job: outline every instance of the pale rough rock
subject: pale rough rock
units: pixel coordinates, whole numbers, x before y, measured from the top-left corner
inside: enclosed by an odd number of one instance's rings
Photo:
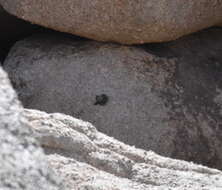
[[[151,0],[141,0],[137,1],[127,0],[67,0],[64,1],[58,0],[0,0],[0,4],[10,13],[33,23],[54,29],[59,31],[66,32],[93,39],[103,41],[109,41],[130,44],[150,42],[160,42],[174,40],[184,35],[209,27],[217,25],[222,22],[222,0]]]
[[[146,151],[129,146],[97,131],[95,127],[88,123],[63,114],[56,113],[54,114],[49,114],[35,110],[30,110],[26,109],[25,114],[31,125],[35,130],[36,136],[48,154],[48,161],[58,174],[62,176],[69,184],[71,189],[90,190],[167,190],[220,190],[222,187],[222,172],[218,170],[205,167],[186,162],[163,157],[160,156],[151,151]]]
[[[19,42],[13,47],[4,65],[25,107],[51,112],[65,113],[92,123],[100,131],[128,144],[147,150],[152,150],[164,156],[191,161],[212,167],[222,169],[222,134],[221,130],[222,114],[222,63],[222,38],[222,29],[211,29],[182,39],[177,41],[165,44],[148,45],[143,47],[132,47],[86,41],[74,41],[69,38],[48,35],[34,36]],[[95,105],[96,95],[106,94],[109,99],[105,105]]]
[[[37,142],[32,136],[32,131],[23,115],[23,111],[22,107],[17,99],[17,96],[12,88],[5,72],[0,68],[0,189],[3,190],[59,190],[64,189],[59,178],[56,177],[49,167],[41,148]]]

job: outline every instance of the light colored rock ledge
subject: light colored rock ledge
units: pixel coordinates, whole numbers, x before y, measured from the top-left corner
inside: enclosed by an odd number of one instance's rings
[[[151,151],[145,151],[122,143],[97,131],[95,127],[88,123],[63,114],[56,113],[50,114],[34,110],[30,110],[26,109],[24,112],[35,132],[37,138],[47,153],[47,157],[50,164],[58,174],[66,179],[69,184],[71,189],[98,190],[132,190],[136,189],[145,190],[184,190],[188,189],[197,190],[216,190],[222,189],[222,172],[218,170],[187,162],[163,157],[158,155]]]

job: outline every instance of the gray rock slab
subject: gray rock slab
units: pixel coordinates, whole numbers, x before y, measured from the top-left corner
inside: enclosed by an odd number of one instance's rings
[[[193,35],[171,43],[132,47],[86,41],[79,41],[56,36],[41,35],[31,37],[17,43],[12,49],[4,64],[23,104],[27,108],[32,108],[49,112],[61,112],[93,123],[99,131],[131,145],[148,150],[152,150],[162,155],[194,162],[221,169],[222,163],[222,144],[221,127],[222,117],[221,80],[222,68],[221,64],[222,56],[222,46],[221,29],[216,28]]]

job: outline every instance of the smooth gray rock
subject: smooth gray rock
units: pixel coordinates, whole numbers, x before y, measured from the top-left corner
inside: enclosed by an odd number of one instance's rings
[[[58,175],[62,176],[70,186],[70,190],[129,190],[218,190],[222,189],[222,172],[218,170],[212,169],[195,164],[163,157],[158,155],[151,151],[146,151],[129,146],[105,135],[97,131],[95,127],[91,124],[66,115],[57,113],[53,114],[49,114],[35,110],[29,110],[25,109],[25,114],[35,131],[35,134],[47,153],[47,158],[52,168],[54,168]]]
[[[56,36],[33,36],[17,43],[12,49],[4,64],[15,87],[25,107],[51,112],[62,112],[93,123],[99,131],[131,145],[148,150],[152,150],[162,155],[195,162],[222,169],[222,138],[221,134],[222,112],[222,77],[222,67],[221,63],[222,57],[222,30],[215,28],[182,39],[171,43],[131,47],[112,44],[106,44],[89,41],[76,41]]]
[[[41,148],[34,137],[31,129],[23,115],[23,110],[20,104],[14,91],[10,85],[10,83],[5,72],[0,68],[0,189],[3,190],[59,190],[64,189],[59,178],[56,177],[49,167]]]

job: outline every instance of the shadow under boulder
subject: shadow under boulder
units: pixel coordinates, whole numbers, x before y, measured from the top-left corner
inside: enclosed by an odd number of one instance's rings
[[[20,19],[16,18],[16,17],[11,15],[8,13],[0,6],[0,21],[1,25],[0,34],[0,61],[2,61],[4,59],[8,52],[10,47],[15,43],[15,41],[32,33],[39,27],[35,25],[33,25]]]
[[[0,21],[1,25],[0,34],[0,61],[3,61],[7,55],[10,49],[14,44],[17,41],[22,39],[35,33],[43,33],[41,32],[48,33],[56,33],[55,31],[27,22],[12,15],[5,11],[0,4]]]
[[[221,133],[222,113],[222,53],[222,29],[214,28],[181,39],[170,43],[132,47],[86,41],[71,40],[71,38],[45,35],[36,35],[19,42],[13,47],[4,64],[5,69],[7,70],[20,99],[26,108],[33,108],[49,112],[62,112],[92,122],[101,131],[131,145],[148,150],[152,150],[162,155],[194,162],[217,168],[222,170],[222,137]]]

